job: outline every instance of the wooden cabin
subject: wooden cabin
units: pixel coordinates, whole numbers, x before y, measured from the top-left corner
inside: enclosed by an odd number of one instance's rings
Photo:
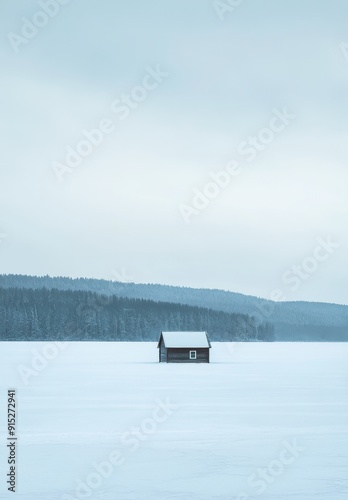
[[[158,344],[159,354],[159,362],[192,363],[209,363],[209,352],[211,345],[206,332],[180,332],[161,332]]]

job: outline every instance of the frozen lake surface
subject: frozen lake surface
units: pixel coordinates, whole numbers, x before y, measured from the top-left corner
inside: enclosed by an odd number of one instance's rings
[[[319,343],[213,343],[210,365],[159,364],[156,343],[73,343],[61,344],[1,342],[0,347],[0,402],[1,460],[0,498],[14,498],[7,490],[4,468],[7,458],[5,423],[7,388],[17,388],[17,498],[25,500],[81,499],[112,500],[213,500],[217,499],[240,500],[347,500],[348,494],[348,344]]]

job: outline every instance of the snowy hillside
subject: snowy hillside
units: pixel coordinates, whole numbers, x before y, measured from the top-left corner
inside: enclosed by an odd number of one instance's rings
[[[275,328],[275,339],[279,341],[348,341],[348,306],[328,303],[272,301],[228,291],[212,289],[201,289],[153,284],[128,283],[84,278],[75,279],[63,277],[8,275],[0,275],[0,288],[42,289],[68,291],[81,291],[132,299],[142,299],[207,308],[231,314],[244,314],[254,317],[257,323],[271,323]],[[221,340],[229,341],[229,337]],[[131,337],[126,340],[136,340]]]

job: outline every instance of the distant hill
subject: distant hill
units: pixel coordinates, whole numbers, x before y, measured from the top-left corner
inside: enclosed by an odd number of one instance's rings
[[[192,306],[172,303],[103,295],[92,292],[41,288],[0,288],[0,340],[19,341],[39,341],[46,340],[65,341],[157,341],[161,330],[208,331],[210,340],[217,341],[273,341],[273,329],[270,324],[257,325],[251,317],[242,314],[230,313]]]
[[[0,275],[0,288],[27,288],[38,289],[42,288],[62,290],[87,291],[102,295],[136,299],[142,299],[200,307],[228,313],[246,314],[253,317],[256,325],[269,322],[273,324],[275,329],[275,340],[290,341],[348,341],[348,306],[334,304],[303,302],[276,302],[236,293],[213,289],[199,289],[153,284],[144,284],[126,283],[84,278],[74,279],[62,277],[35,277],[19,275]]]

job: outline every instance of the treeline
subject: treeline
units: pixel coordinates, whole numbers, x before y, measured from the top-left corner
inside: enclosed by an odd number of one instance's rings
[[[103,295],[91,292],[40,288],[36,289],[22,288],[0,288],[0,340],[21,341],[65,340],[74,341],[157,341],[161,330],[208,331],[211,341],[271,341],[275,338],[272,324],[264,323],[258,326],[250,316],[242,314],[232,314],[211,309],[172,303]]]
[[[57,277],[43,276],[9,275],[4,274],[0,276],[0,287],[5,288],[28,288],[32,289],[43,288],[63,290],[87,291],[109,296],[114,295],[120,297],[126,297],[136,299],[144,299],[162,302],[171,302],[193,306],[216,309],[230,313],[234,312],[246,314],[250,315],[249,312],[257,312],[257,305],[260,299],[242,294],[213,289],[198,289],[185,287],[155,284],[147,284],[102,280],[104,279]]]
[[[254,317],[259,322],[269,322],[275,325],[278,340],[293,340],[293,334],[300,337],[304,327],[311,327],[311,333],[303,338],[317,340],[323,336],[327,340],[331,340],[335,335],[335,331],[340,332],[344,327],[348,332],[348,306],[334,304],[305,302],[274,302],[259,298],[221,290],[199,289],[164,285],[127,283],[86,278],[79,278],[75,279],[63,277],[12,275],[0,275],[0,288],[21,288],[38,289],[42,288],[91,292],[101,295],[123,297],[131,299],[145,299],[158,302],[167,302],[211,309],[228,313],[242,314]],[[315,330],[316,327],[326,327],[318,337]],[[283,326],[289,324],[289,329]]]

